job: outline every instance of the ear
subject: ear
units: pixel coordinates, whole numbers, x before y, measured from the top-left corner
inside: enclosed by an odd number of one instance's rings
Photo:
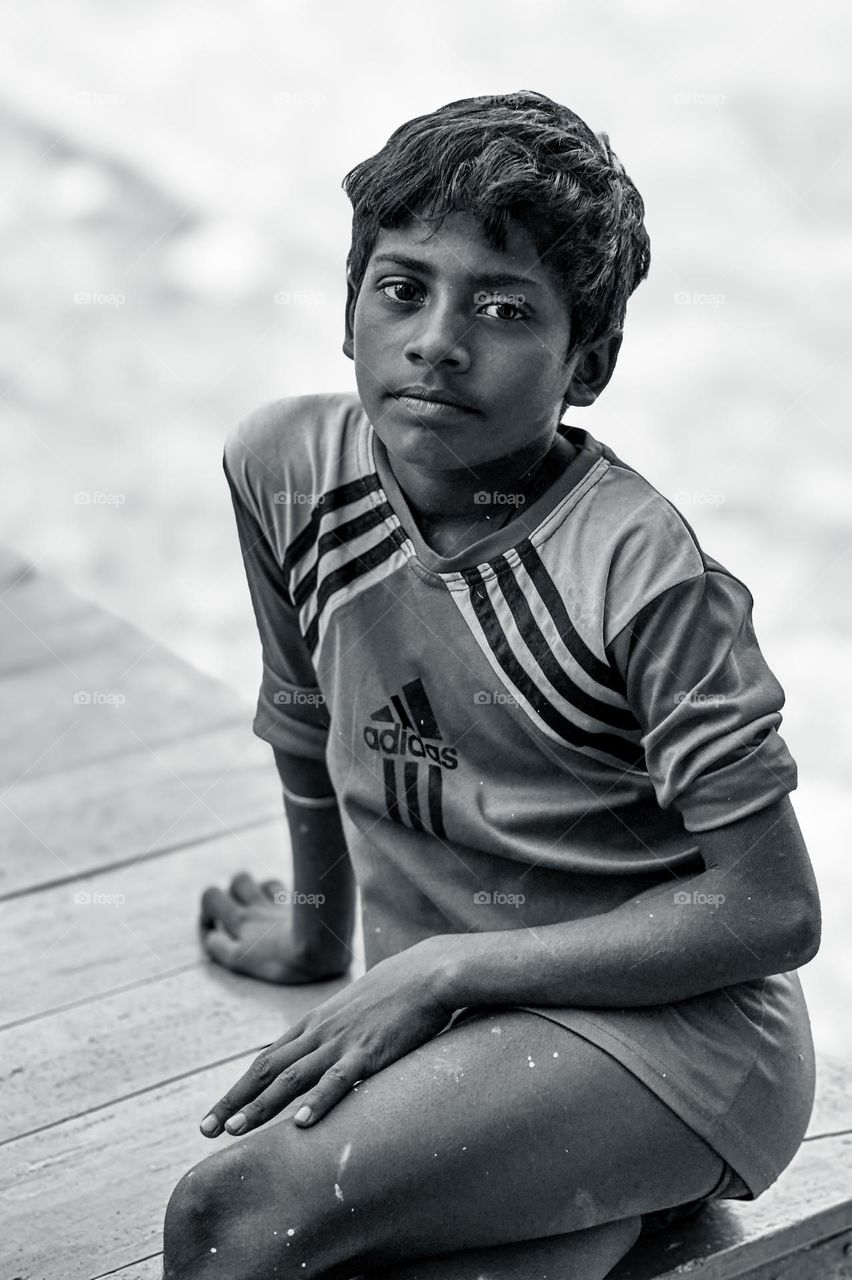
[[[572,370],[565,394],[565,404],[583,407],[591,405],[607,385],[614,371],[624,332],[619,329],[611,331],[588,345],[582,344],[572,360]]]
[[[343,353],[350,359],[354,360],[354,314],[359,290],[354,285],[351,275],[347,272],[347,297],[345,309],[345,335],[342,347]]]

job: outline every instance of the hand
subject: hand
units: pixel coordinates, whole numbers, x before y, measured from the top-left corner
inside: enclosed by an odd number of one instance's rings
[[[351,949],[328,928],[322,931],[319,920],[312,922],[313,944],[309,943],[305,933],[298,928],[293,906],[282,883],[275,879],[258,884],[248,873],[240,873],[233,880],[227,893],[216,887],[207,888],[202,895],[199,925],[202,945],[210,958],[232,971],[280,984],[306,984],[341,976],[353,960]],[[298,910],[317,916],[316,907],[301,905]]]
[[[248,1070],[213,1108],[201,1125],[204,1136],[217,1136],[225,1123],[228,1133],[241,1134],[257,1128],[298,1098],[301,1104],[293,1119],[302,1126],[317,1122],[357,1084],[436,1036],[447,1025],[454,1011],[442,1002],[435,979],[443,949],[440,938],[429,938],[377,964],[365,974],[311,1011],[257,1057]]]

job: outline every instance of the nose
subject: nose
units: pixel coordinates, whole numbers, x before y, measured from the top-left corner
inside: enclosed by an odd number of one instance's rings
[[[431,368],[444,368],[463,373],[470,366],[471,358],[467,338],[471,328],[471,318],[458,313],[451,297],[441,301],[432,301],[416,313],[412,320],[412,328],[405,343],[404,352],[407,360],[414,365],[426,364]]]

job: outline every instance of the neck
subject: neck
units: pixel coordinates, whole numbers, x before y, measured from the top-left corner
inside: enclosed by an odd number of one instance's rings
[[[546,435],[499,459],[441,471],[428,470],[404,461],[387,451],[388,459],[395,478],[415,516],[441,519],[473,519],[494,514],[495,506],[476,502],[476,494],[482,491],[504,493],[519,491],[531,478],[531,474],[549,453],[558,437],[557,432],[551,428]]]

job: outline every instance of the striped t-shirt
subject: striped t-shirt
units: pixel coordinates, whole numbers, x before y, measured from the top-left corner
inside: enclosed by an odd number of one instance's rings
[[[561,427],[575,455],[531,506],[460,553],[442,557],[425,543],[392,472],[387,454],[355,394],[335,393],[275,400],[244,417],[226,438],[224,457],[264,659],[254,732],[280,749],[327,762],[361,896],[367,966],[435,933],[499,930],[575,919],[607,911],[652,885],[703,870],[696,834],[744,818],[796,788],[797,767],[778,731],[785,696],[754,639],[751,593],[741,581],[703,551],[687,521],[650,483],[584,429]]]

